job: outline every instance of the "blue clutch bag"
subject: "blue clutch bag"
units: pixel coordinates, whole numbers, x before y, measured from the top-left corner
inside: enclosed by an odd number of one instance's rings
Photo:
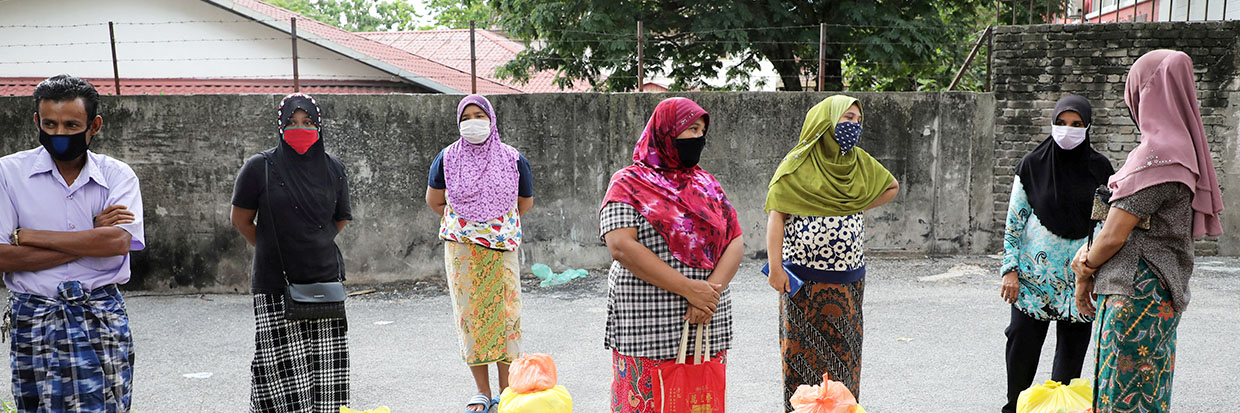
[[[783,266],[785,272],[789,278],[790,290],[787,294],[791,296],[795,295],[803,285],[804,281],[793,272],[785,263]],[[768,262],[761,270],[762,274],[769,276],[770,267]]]

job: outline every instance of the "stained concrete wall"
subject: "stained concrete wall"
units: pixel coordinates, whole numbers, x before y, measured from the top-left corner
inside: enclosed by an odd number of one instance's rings
[[[1194,60],[1196,85],[1202,117],[1223,195],[1225,211],[1223,215],[1224,236],[1197,241],[1197,255],[1240,255],[1240,189],[1240,158],[1240,72],[1240,21],[1206,22],[1142,23],[1002,26],[996,31],[994,60],[995,130],[995,181],[994,206],[996,230],[1001,230],[1013,177],[1013,168],[1023,155],[1049,136],[1055,102],[1064,94],[1079,94],[1091,100],[1094,116],[1091,137],[1094,147],[1109,158],[1118,170],[1131,150],[1139,143],[1140,134],[1130,117],[1124,101],[1124,89],[1129,67],[1143,54],[1155,49],[1175,49],[1186,53]]]
[[[237,170],[246,158],[273,145],[277,138],[273,121],[278,95],[105,97],[100,111],[106,123],[91,148],[129,163],[141,179],[146,212],[148,250],[134,254],[134,288],[246,291],[252,251],[229,224],[230,195]],[[871,250],[939,254],[987,252],[1001,238],[993,230],[993,97],[984,93],[862,93],[866,129],[860,144],[894,172],[903,189],[895,202],[867,214],[867,247]],[[355,221],[338,237],[353,281],[380,282],[436,277],[443,275],[442,247],[436,237],[438,219],[423,203],[428,167],[435,154],[456,137],[454,115],[458,97],[440,95],[334,96],[319,96],[327,124],[323,135],[329,151],[341,158],[349,170]],[[535,208],[524,218],[527,239],[521,250],[524,267],[540,261],[555,268],[604,266],[611,260],[598,238],[597,211],[612,172],[630,163],[633,145],[662,94],[551,94],[494,96],[503,141],[518,147],[531,161],[535,180]],[[798,137],[805,112],[828,93],[744,93],[687,93],[713,115],[702,165],[718,177],[741,215],[748,256],[765,256],[765,216],[762,211],[768,179]],[[32,101],[25,97],[0,98],[0,149],[5,154],[36,146]]]

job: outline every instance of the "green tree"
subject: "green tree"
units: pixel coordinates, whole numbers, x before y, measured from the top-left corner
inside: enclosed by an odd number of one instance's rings
[[[402,1],[366,0],[267,0],[270,4],[290,10],[312,19],[353,32],[412,30],[417,30],[418,13],[412,5]]]
[[[745,84],[764,58],[773,64],[787,90],[803,90],[802,77],[814,78],[818,68],[819,23],[826,23],[826,90],[841,90],[847,81],[850,90],[916,90],[945,88],[984,27],[995,19],[992,0],[874,0],[851,2],[836,1],[740,0],[721,2],[710,0],[657,1],[635,0],[566,2],[557,0],[489,0],[501,26],[514,37],[538,46],[527,49],[498,71],[501,76],[522,80],[535,71],[557,70],[557,84],[564,88],[579,78],[588,81],[598,89],[615,91],[632,90],[636,87],[636,21],[643,21],[645,72],[663,74],[674,80],[673,89],[704,88],[702,80],[726,73],[732,87]],[[724,68],[724,59],[734,58],[740,62]],[[975,84],[985,78],[972,75],[969,80]]]
[[[470,21],[474,21],[477,28],[494,28],[498,23],[498,19],[486,2],[482,0],[427,0],[425,4],[429,16],[433,16],[433,24],[420,27],[422,30],[443,29],[465,29],[469,28]]]

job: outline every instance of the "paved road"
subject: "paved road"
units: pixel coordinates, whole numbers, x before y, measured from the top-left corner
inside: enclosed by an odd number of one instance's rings
[[[875,258],[871,261],[865,300],[865,333],[862,403],[870,412],[997,412],[1004,399],[1003,335],[1010,309],[998,299],[997,257]],[[243,412],[248,406],[249,366],[253,345],[252,298],[243,295],[165,296],[131,292],[128,301],[137,347],[135,406],[137,412]],[[386,404],[396,412],[457,412],[472,391],[472,382],[458,355],[448,299],[438,284],[420,283],[390,287],[350,301],[353,405],[364,409]],[[1234,344],[1240,322],[1240,259],[1202,258],[1192,282],[1193,303],[1180,326],[1173,405],[1178,412],[1235,412],[1240,404],[1240,393],[1230,389],[1240,377],[1240,348]],[[562,286],[542,289],[527,283],[523,319],[526,351],[550,353],[558,361],[560,382],[573,394],[577,412],[603,412],[607,410],[611,355],[601,347],[605,309],[605,276],[595,270],[590,277]],[[778,346],[777,301],[757,270],[759,262],[746,262],[734,283],[736,341],[729,355],[728,404],[733,412],[779,412],[781,387]],[[1049,378],[1051,345],[1042,356],[1039,379]],[[9,387],[0,385],[0,398],[11,400]],[[186,378],[184,374],[211,373],[210,378]]]

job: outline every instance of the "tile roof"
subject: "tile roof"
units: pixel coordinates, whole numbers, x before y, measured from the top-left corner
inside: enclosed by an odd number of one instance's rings
[[[183,95],[206,94],[287,94],[293,91],[292,79],[179,79],[121,79],[121,92],[125,95]],[[402,82],[365,80],[327,80],[301,79],[301,91],[310,94],[364,94],[417,93],[417,87]],[[31,96],[36,85],[44,78],[0,78],[0,96]],[[92,78],[87,80],[93,84],[101,95],[115,95],[114,81],[110,78]]]
[[[299,37],[306,40],[348,55],[350,51],[361,55],[351,56],[365,63],[414,82],[427,85],[433,89],[449,88],[457,93],[467,93],[472,90],[467,61],[465,70],[429,59],[423,56],[382,43],[345,30],[310,19],[288,10],[256,0],[204,0],[247,17],[257,17],[246,12],[251,11],[267,17],[263,22],[276,29],[287,32],[288,22],[291,18],[297,17]],[[477,82],[478,94],[492,94],[522,93],[519,89],[485,78],[479,78]],[[335,45],[342,46],[345,50],[331,47]]]
[[[465,73],[470,72],[469,29],[451,29],[443,30],[389,32],[363,32],[358,35],[452,67]],[[531,74],[529,82],[522,84],[495,76],[495,70],[510,61],[520,52],[525,49],[524,45],[492,31],[479,29],[475,34],[477,62],[477,69],[479,77],[514,88],[526,93],[582,92],[591,90],[586,81],[578,81],[572,88],[563,90],[554,84],[556,73],[552,71],[544,71]]]

